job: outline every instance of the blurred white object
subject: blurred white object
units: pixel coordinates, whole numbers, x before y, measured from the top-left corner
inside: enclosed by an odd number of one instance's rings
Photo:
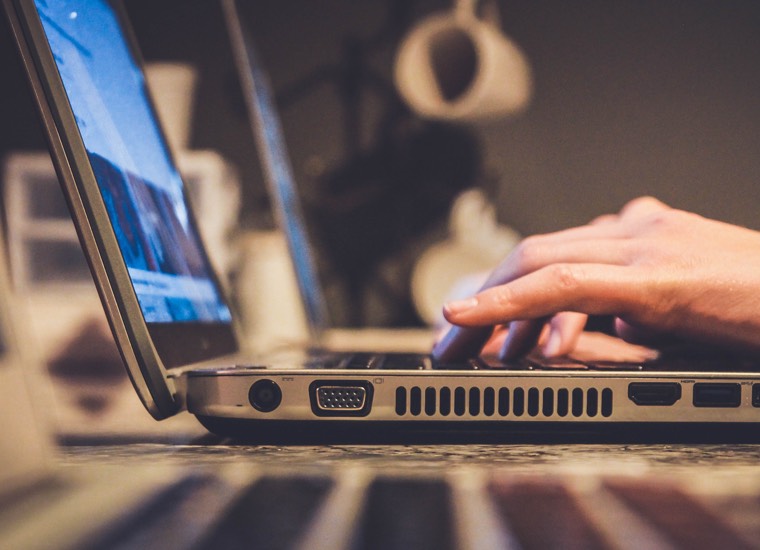
[[[480,20],[476,12],[477,0],[457,0],[452,10],[429,16],[416,25],[402,41],[395,62],[395,83],[400,94],[414,111],[425,117],[449,120],[472,120],[487,119],[516,113],[526,107],[532,92],[532,81],[530,67],[523,53],[499,28],[498,16]]]
[[[104,343],[110,338],[103,309],[83,254],[48,152],[16,152],[7,157],[2,175],[9,255],[14,289],[28,304],[31,333],[40,362],[48,369],[71,353],[76,361],[76,344],[81,335],[91,336],[81,348],[82,354],[92,352],[96,339],[91,327],[101,324]],[[115,355],[121,377],[106,368],[107,357],[97,357],[104,362],[102,371],[90,376],[60,373],[54,376],[51,400],[55,407],[58,432],[69,434],[136,433],[143,434],[174,433],[199,433],[199,427],[192,417],[180,415],[169,424],[157,423],[144,411]],[[237,172],[222,156],[213,151],[184,151],[177,155],[178,164],[186,183],[202,236],[207,245],[211,260],[224,283],[237,260],[230,233],[236,228],[240,202]]]
[[[238,227],[238,220],[241,204],[239,175],[236,167],[214,150],[193,150],[179,153],[177,161],[188,191],[189,196],[198,226],[211,262],[222,283],[228,285],[228,276],[236,264],[238,252],[232,237]]]
[[[64,284],[68,291],[77,287],[91,287],[93,283],[48,152],[16,152],[7,157],[3,174],[8,246],[14,287],[23,291],[51,290],[58,293]],[[227,276],[237,259],[229,236],[236,227],[240,203],[240,189],[236,169],[215,151],[186,151],[178,155],[177,162],[186,183],[200,231],[213,264],[223,283],[227,283]]]
[[[146,78],[159,118],[172,150],[176,152],[188,149],[198,75],[197,71],[192,65],[178,62],[152,62],[146,64]]]
[[[8,252],[14,289],[22,291],[51,289],[55,293],[60,293],[63,284],[67,294],[83,287],[86,291],[93,285],[91,275],[85,260],[48,152],[17,152],[8,156],[5,163],[3,176],[4,202],[7,224]]]
[[[285,237],[280,230],[247,232],[241,235],[239,245],[240,255],[240,269],[236,278],[235,293],[244,335],[243,342],[251,348],[247,351],[261,351],[289,342],[307,342],[310,337],[310,331]]]
[[[431,247],[421,256],[414,268],[412,276],[412,294],[415,306],[422,319],[430,325],[439,325],[442,321],[442,306],[445,301],[470,295],[478,290],[487,275],[521,240],[521,236],[513,229],[498,223],[494,207],[479,189],[471,189],[460,194],[452,206],[449,221],[450,238]]]

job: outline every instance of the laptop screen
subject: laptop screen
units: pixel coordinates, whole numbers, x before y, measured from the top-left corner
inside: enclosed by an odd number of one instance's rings
[[[237,68],[245,96],[254,135],[257,141],[258,150],[265,172],[267,186],[278,225],[287,238],[291,257],[309,326],[316,337],[328,324],[327,308],[312,254],[303,214],[272,89],[266,72],[258,57],[248,29],[244,25],[239,13],[237,3],[233,0],[226,0],[222,2]]]
[[[143,73],[127,43],[115,12],[106,0],[35,0],[43,26],[102,195],[145,320],[150,323],[195,322],[230,322],[231,316],[212,275],[184,195],[182,180],[169,152],[149,98]]]

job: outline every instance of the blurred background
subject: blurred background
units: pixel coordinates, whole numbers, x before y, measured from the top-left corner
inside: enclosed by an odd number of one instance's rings
[[[434,244],[449,238],[451,202],[464,190],[478,188],[493,206],[498,223],[524,236],[583,223],[602,213],[614,211],[636,195],[651,194],[672,205],[760,230],[760,3],[753,0],[580,0],[499,0],[500,28],[522,51],[532,71],[532,97],[524,110],[511,116],[475,122],[426,120],[407,109],[393,85],[394,56],[404,35],[425,16],[452,7],[447,0],[259,0],[246,7],[245,13],[275,88],[294,169],[328,293],[333,324],[347,326],[416,326],[425,322],[410,292],[415,261]],[[191,119],[190,149],[216,151],[238,171],[241,199],[240,228],[263,231],[274,226],[219,7],[211,0],[125,0],[146,61],[184,61],[198,68],[198,88]],[[0,159],[13,152],[45,150],[44,139],[5,20],[0,26]]]

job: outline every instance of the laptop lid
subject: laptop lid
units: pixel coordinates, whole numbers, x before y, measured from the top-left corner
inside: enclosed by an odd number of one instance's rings
[[[324,329],[328,328],[328,316],[325,298],[322,291],[309,240],[304,217],[275,100],[266,71],[261,63],[249,31],[241,17],[237,0],[222,0],[222,6],[239,78],[241,82],[251,128],[257,144],[257,148],[264,170],[264,175],[276,222],[286,238],[307,320],[313,339],[318,341]]]
[[[141,59],[119,1],[102,0],[3,0],[43,119],[56,168],[120,351],[140,398],[154,417],[163,419],[182,408],[182,402],[171,376],[172,369],[237,351],[232,315],[199,237],[180,174],[156,116],[143,73]]]

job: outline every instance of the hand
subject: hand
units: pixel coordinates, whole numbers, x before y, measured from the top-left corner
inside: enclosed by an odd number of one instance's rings
[[[493,336],[490,348],[501,336],[500,357],[507,360],[530,351],[541,340],[542,351],[549,356],[563,355],[573,350],[583,329],[587,314],[614,315],[617,335],[630,342],[651,345],[687,340],[760,355],[760,233],[671,208],[653,198],[643,197],[628,203],[619,214],[600,217],[589,225],[525,239],[490,276],[478,295],[444,305],[444,317],[454,325],[437,343],[432,353],[441,360],[456,360],[479,354]]]

